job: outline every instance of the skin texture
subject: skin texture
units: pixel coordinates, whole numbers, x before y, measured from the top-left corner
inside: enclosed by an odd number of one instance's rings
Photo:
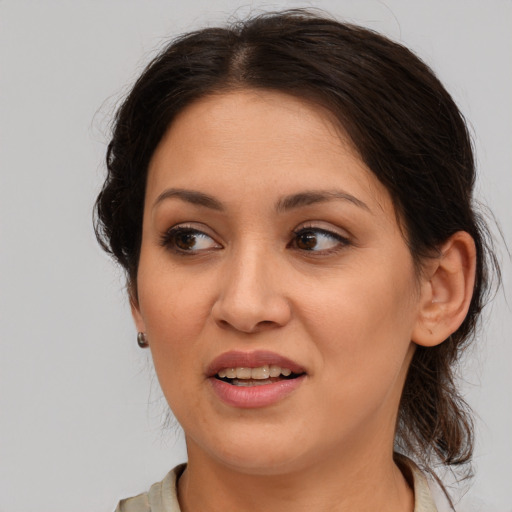
[[[151,159],[146,192],[141,253],[133,312],[138,331],[146,332],[159,381],[169,404],[185,432],[190,463],[178,486],[182,510],[261,510],[291,505],[296,510],[413,510],[412,493],[392,459],[394,433],[399,400],[415,344],[433,345],[442,341],[464,317],[471,281],[471,239],[461,233],[448,242],[441,257],[430,262],[419,277],[397,221],[389,194],[368,169],[325,111],[285,94],[266,91],[240,91],[205,97],[185,109],[173,123]],[[296,391],[271,406],[243,409],[226,404],[215,394],[205,372],[214,358],[227,351],[268,350],[288,358],[305,368],[306,376]],[[169,230],[179,225],[199,231],[189,248],[180,250]],[[329,195],[308,205],[287,202],[282,198],[313,191]],[[215,204],[201,204],[176,190],[196,191],[213,199]],[[308,251],[297,231],[307,228],[316,239]]]

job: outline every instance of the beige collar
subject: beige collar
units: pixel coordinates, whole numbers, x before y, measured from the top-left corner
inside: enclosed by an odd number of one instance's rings
[[[414,512],[437,512],[436,506],[433,500],[431,492],[426,479],[424,475],[418,467],[412,460],[401,454],[395,453],[395,462],[397,463],[409,484],[413,488],[415,500],[414,503]]]

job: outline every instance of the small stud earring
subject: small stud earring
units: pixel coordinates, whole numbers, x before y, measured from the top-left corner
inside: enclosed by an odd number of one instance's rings
[[[146,334],[142,332],[138,332],[137,337],[137,342],[140,348],[147,348],[149,345],[146,338]]]

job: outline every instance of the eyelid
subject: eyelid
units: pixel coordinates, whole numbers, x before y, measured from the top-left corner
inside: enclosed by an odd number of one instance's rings
[[[292,232],[296,234],[306,230],[318,231],[333,235],[333,236],[348,240],[352,238],[351,234],[348,230],[337,227],[330,223],[323,221],[308,221],[298,225]]]
[[[204,224],[192,222],[181,222],[166,229],[160,236],[160,245],[165,248],[172,251],[177,254],[184,255],[191,255],[208,252],[210,250],[222,248],[222,244],[217,241],[217,237],[211,233],[211,229]],[[214,243],[216,247],[213,247],[208,249],[192,250],[188,251],[171,245],[172,238],[180,232],[186,232],[195,233],[210,238]]]
[[[353,245],[352,236],[344,230],[341,234],[339,229],[338,229],[329,223],[327,227],[322,220],[321,222],[310,221],[300,225],[296,228],[293,231],[294,238],[290,241],[289,246],[304,254],[312,257],[316,257],[328,255],[344,250],[348,246]],[[337,241],[335,245],[326,249],[310,250],[297,247],[293,247],[296,243],[296,237],[309,231],[312,232],[320,233]]]

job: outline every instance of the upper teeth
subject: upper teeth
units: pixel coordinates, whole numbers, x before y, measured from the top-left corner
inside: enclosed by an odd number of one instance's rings
[[[241,379],[256,379],[258,380],[267,379],[271,377],[288,376],[292,373],[290,369],[281,367],[277,365],[266,365],[256,368],[241,367],[231,368],[222,368],[217,374],[220,378]]]

